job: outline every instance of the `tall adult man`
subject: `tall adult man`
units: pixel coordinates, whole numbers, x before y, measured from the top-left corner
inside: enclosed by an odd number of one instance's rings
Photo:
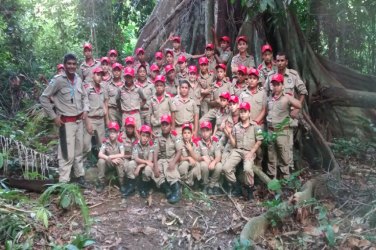
[[[88,98],[81,79],[76,73],[77,65],[77,59],[75,55],[71,54],[65,54],[64,60],[65,73],[55,76],[40,97],[41,104],[50,118],[54,120],[55,124],[59,127],[60,133],[60,139],[58,151],[59,173],[59,182],[69,182],[72,166],[74,169],[74,174],[80,185],[85,185],[84,177],[83,158],[83,124],[82,120],[86,119],[89,108]],[[52,97],[54,101],[53,105],[50,101]]]

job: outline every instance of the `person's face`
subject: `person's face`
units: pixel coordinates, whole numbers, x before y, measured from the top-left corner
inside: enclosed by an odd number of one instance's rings
[[[160,67],[161,66],[163,65],[163,59],[158,57],[158,58],[155,59],[156,64]]]
[[[211,58],[214,54],[214,50],[209,48],[206,48],[205,53],[206,57]]]
[[[175,79],[175,70],[171,70],[167,73],[167,77],[170,81],[174,81]]]
[[[173,48],[176,50],[180,49],[181,45],[179,42],[175,41],[173,41],[172,44]]]
[[[239,108],[239,104],[234,102],[229,102],[229,106],[232,113],[235,113]]]
[[[203,73],[207,73],[208,71],[208,64],[201,64],[199,65],[200,69],[200,72]]]
[[[182,83],[184,84],[180,84],[179,91],[180,95],[184,97],[187,96],[188,96],[189,91],[189,87],[187,83]]]
[[[262,54],[262,59],[263,59],[265,63],[270,63],[272,61],[273,55],[271,51],[268,50],[266,51]]]
[[[227,49],[229,45],[229,43],[225,41],[221,40],[220,45],[220,46],[222,49],[223,50]]]
[[[124,78],[126,84],[128,85],[132,85],[133,83],[133,77],[129,75],[125,75]]]
[[[217,68],[217,77],[220,81],[221,80],[225,78],[225,71],[221,68]]]
[[[190,73],[189,74],[189,81],[191,81],[191,82],[196,80],[197,78],[197,77],[196,73],[192,72]]]
[[[138,78],[139,80],[144,81],[146,79],[147,73],[145,69],[146,68],[140,67],[137,72]]]
[[[163,134],[167,134],[170,133],[171,129],[171,125],[170,124],[166,122],[162,122],[161,125],[161,130]]]
[[[202,137],[206,140],[209,139],[212,133],[212,132],[211,130],[207,128],[204,128],[202,129],[201,130]]]
[[[241,109],[240,112],[239,116],[242,121],[246,121],[248,119],[249,121],[250,117],[250,112],[244,109]]]
[[[166,56],[166,59],[167,63],[173,65],[174,61],[174,58],[172,54],[170,53],[169,52]]]
[[[253,75],[249,75],[247,80],[248,84],[249,87],[252,88],[256,88],[258,84],[258,80],[259,80],[257,76]]]
[[[70,74],[75,74],[77,67],[77,61],[75,60],[69,60],[64,64],[65,70],[66,72]]]
[[[273,93],[279,95],[283,90],[283,84],[275,81],[272,82],[273,89]]]
[[[125,63],[125,67],[132,67],[132,69],[134,65],[133,62],[129,61]]]
[[[62,68],[60,68],[57,73],[58,74],[62,74],[66,71]]]
[[[141,52],[137,54],[137,57],[139,61],[143,62],[145,59],[145,54],[142,52]]]
[[[111,54],[109,57],[111,65],[112,64],[114,64],[117,60],[117,56],[115,54]]]
[[[179,62],[179,67],[181,71],[182,71],[186,69],[187,63],[185,62]]]
[[[150,73],[150,77],[153,79],[161,72],[157,71],[151,71]]]
[[[115,68],[114,70],[113,68],[113,72],[114,78],[120,78],[121,76],[121,70],[119,68]]]
[[[283,70],[287,67],[288,63],[288,61],[284,55],[280,56],[282,55],[277,55],[276,59],[278,70]]]
[[[94,73],[93,76],[93,82],[96,84],[100,84],[102,82],[102,78],[103,74],[101,73]]]
[[[220,107],[223,108],[224,108],[228,106],[228,100],[224,98],[220,97]]]
[[[246,80],[247,76],[241,72],[238,72],[237,77],[238,75],[238,80],[241,84],[242,83]]]
[[[246,52],[246,51],[248,47],[247,43],[244,41],[240,40],[238,43],[237,47],[240,53],[241,52]]]
[[[192,135],[192,131],[189,129],[184,129],[182,132],[182,136],[184,141],[191,141]]]
[[[148,142],[150,138],[150,134],[148,133],[146,133],[142,132],[140,136],[141,138],[141,143],[142,145],[146,145]]]
[[[156,93],[159,97],[161,95],[165,92],[165,84],[163,82],[159,81],[158,81],[155,83]]]
[[[127,135],[133,135],[135,130],[135,127],[131,125],[127,125],[129,126],[125,126],[125,130]]]
[[[105,61],[101,63],[102,71],[103,69],[104,73],[107,73],[109,70],[109,64]]]
[[[112,129],[110,129],[109,132],[109,137],[111,141],[113,141],[117,140],[118,134],[118,132],[116,130]]]
[[[86,59],[88,59],[92,58],[92,50],[88,48],[85,48],[84,51],[84,55]]]

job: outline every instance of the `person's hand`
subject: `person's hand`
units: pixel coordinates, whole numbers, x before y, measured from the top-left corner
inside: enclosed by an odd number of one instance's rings
[[[188,157],[188,162],[189,160],[190,165],[194,165],[196,162],[192,157]]]
[[[210,170],[213,170],[215,167],[216,164],[213,160],[208,166],[209,171]]]
[[[58,116],[54,118],[54,121],[55,125],[59,127],[63,125],[64,124],[61,119],[60,116]]]
[[[291,111],[290,114],[291,118],[295,119],[299,117],[298,116],[300,111],[300,109],[295,109]]]
[[[203,159],[205,163],[207,163],[209,166],[210,162],[210,157],[208,156],[202,156]]]
[[[86,128],[87,132],[91,135],[93,135],[94,131],[93,129],[93,125],[89,122],[86,123]]]
[[[174,162],[172,161],[171,160],[168,164],[168,166],[167,170],[169,171],[173,171],[175,168]]]
[[[139,174],[140,170],[140,166],[137,166],[135,170],[134,169],[134,174],[136,178]]]
[[[117,159],[112,159],[112,163],[115,165],[119,165],[121,163],[121,159],[119,158],[115,158]]]
[[[155,179],[156,177],[157,179],[160,175],[160,169],[158,164],[156,164],[153,169]]]
[[[185,141],[185,146],[187,150],[191,152],[193,148],[192,147],[191,143],[189,141]]]
[[[255,152],[251,151],[250,152],[246,154],[245,159],[248,160],[254,160],[256,156]]]
[[[152,161],[147,161],[147,166],[151,167],[152,169],[154,165]]]
[[[227,136],[229,136],[232,132],[232,127],[227,121],[225,127],[224,131]]]
[[[83,112],[82,115],[82,119],[85,120],[87,119],[88,115],[88,113],[87,112]]]

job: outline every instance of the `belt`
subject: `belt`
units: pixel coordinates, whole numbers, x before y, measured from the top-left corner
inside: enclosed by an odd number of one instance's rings
[[[61,117],[60,118],[63,123],[75,122],[82,119],[82,113],[78,114],[80,115],[74,116],[67,116],[61,115]]]
[[[280,128],[268,127],[268,130],[273,131],[278,131],[285,130],[289,129],[289,126],[284,126],[286,127]]]
[[[139,113],[139,109],[135,109],[135,110],[126,111],[122,111],[123,114],[130,114],[130,115],[134,114]]]
[[[99,120],[104,118],[104,116],[89,116],[90,120],[91,119]]]

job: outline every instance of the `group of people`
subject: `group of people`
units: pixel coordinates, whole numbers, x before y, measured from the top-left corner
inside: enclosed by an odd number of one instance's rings
[[[173,204],[181,200],[181,183],[203,189],[209,195],[216,195],[222,192],[223,183],[233,194],[241,184],[245,189],[247,198],[252,198],[254,183],[254,168],[260,168],[263,157],[267,154],[267,174],[272,178],[287,178],[293,165],[293,130],[297,123],[297,118],[308,90],[296,71],[288,68],[288,59],[285,53],[279,51],[274,60],[272,47],[267,44],[261,47],[262,61],[257,68],[253,57],[247,53],[248,41],[246,36],[237,37],[236,42],[238,54],[232,55],[230,37],[224,36],[206,45],[204,55],[191,55],[182,50],[180,36],[170,36],[154,55],[153,64],[146,61],[144,48],[137,48],[134,56],[127,56],[122,65],[118,60],[117,50],[109,50],[108,55],[97,60],[93,58],[92,45],[86,42],[83,47],[84,61],[78,68],[76,55],[70,54],[65,55],[63,64],[58,65],[58,73],[51,81],[40,97],[40,101],[49,117],[60,127],[60,139],[58,157],[60,182],[69,182],[72,166],[78,183],[85,186],[83,162],[94,145],[100,147],[98,155],[98,176],[97,191],[101,192],[105,185],[105,174],[108,167],[116,168],[122,196],[129,197],[138,190],[141,197],[148,197],[152,182],[165,193],[168,201]],[[272,140],[268,140],[267,150],[262,150],[261,144],[265,137],[275,134]],[[163,48],[171,41],[172,49]]]

